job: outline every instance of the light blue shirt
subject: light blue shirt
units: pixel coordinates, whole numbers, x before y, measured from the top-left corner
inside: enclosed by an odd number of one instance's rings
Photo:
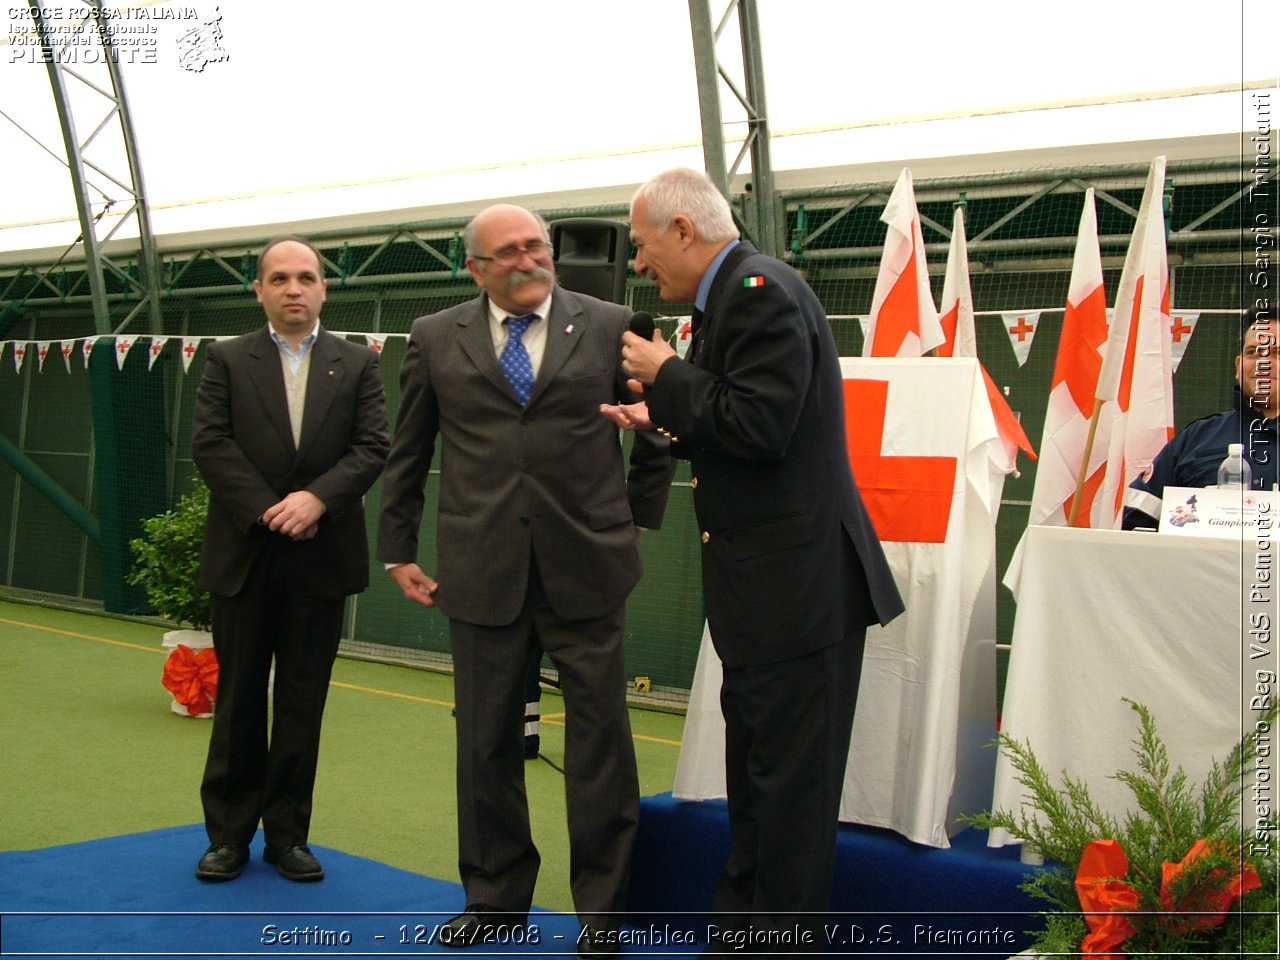
[[[711,286],[720,267],[730,251],[740,243],[739,239],[733,239],[716,256],[705,271],[698,285],[694,304],[700,311],[705,309]]]
[[[313,347],[316,340],[319,328],[319,321],[317,321],[310,334],[304,337],[296,351],[286,339],[269,326],[270,335],[280,351],[282,358],[289,363],[291,372],[296,374],[304,359]]]

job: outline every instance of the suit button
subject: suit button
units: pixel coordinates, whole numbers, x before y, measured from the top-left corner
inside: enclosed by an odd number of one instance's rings
[[[695,476],[691,478],[690,485],[692,489],[697,490],[699,483],[698,478]]]
[[[709,543],[711,536],[709,532],[703,531],[700,538],[702,543],[705,544]]]

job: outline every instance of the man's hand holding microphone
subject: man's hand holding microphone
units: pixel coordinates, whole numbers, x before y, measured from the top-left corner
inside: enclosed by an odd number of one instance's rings
[[[634,392],[643,395],[656,379],[660,367],[677,354],[666,341],[649,313],[641,311],[631,317],[628,331],[623,333],[621,350],[623,368],[631,378],[627,384]],[[631,404],[601,404],[600,412],[624,429],[651,430],[655,427],[649,416],[646,402]]]

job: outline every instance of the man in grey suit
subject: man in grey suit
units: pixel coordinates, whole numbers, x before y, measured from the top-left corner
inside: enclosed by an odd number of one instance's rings
[[[270,241],[260,255],[255,290],[269,322],[253,333],[211,344],[195,407],[192,456],[211,493],[200,564],[200,584],[212,594],[213,639],[220,670],[216,708],[201,793],[210,846],[197,865],[197,877],[211,882],[234,879],[247,861],[249,844],[261,820],[266,841],[265,859],[289,880],[322,880],[323,871],[307,844],[323,708],[340,637],[345,597],[367,587],[369,563],[363,497],[381,471],[389,445],[383,389],[375,352],[326,332],[318,321],[327,290],[319,252],[302,237],[283,237]],[[268,744],[267,689],[274,658],[274,703]]]
[[[538,640],[557,667],[566,703],[565,771],[574,903],[584,929],[577,946],[581,956],[614,955],[638,815],[638,782],[626,704],[623,640],[625,600],[642,573],[637,528],[659,526],[674,469],[664,439],[638,437],[626,471],[618,431],[599,416],[599,405],[639,399],[627,389],[617,350],[631,311],[556,287],[546,224],[529,210],[501,203],[479,213],[464,231],[468,267],[483,292],[474,300],[414,321],[401,373],[401,406],[382,491],[378,553],[406,597],[426,607],[438,606],[449,621],[455,681],[459,866],[467,899],[465,912],[445,925],[439,940],[449,946],[483,945],[527,920],[540,860],[530,834],[523,761],[524,685],[531,645]],[[437,437],[441,440],[440,494],[436,521],[437,569],[430,577],[417,564],[425,485]]]

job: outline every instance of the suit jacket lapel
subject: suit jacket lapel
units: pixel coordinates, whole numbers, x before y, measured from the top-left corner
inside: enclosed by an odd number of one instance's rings
[[[727,255],[718,270],[710,288],[698,335],[691,347],[696,365],[702,365],[700,362],[704,347],[713,330],[716,311],[720,299],[727,287],[729,279],[735,272],[740,262],[758,252],[751,244],[744,240],[739,242]]]
[[[247,348],[252,362],[250,367],[252,380],[259,396],[264,415],[277,433],[281,441],[291,453],[295,452],[284,384],[279,348],[271,337],[268,328],[264,326],[257,336],[252,339]]]
[[[489,303],[487,295],[483,294],[472,302],[471,309],[462,312],[457,321],[459,345],[480,372],[500,390],[515,401],[515,394],[499,365],[489,324]]]
[[[311,352],[304,404],[301,438],[297,453],[300,458],[317,437],[329,409],[347,372],[343,366],[341,354],[336,345],[336,338],[321,327]]]
[[[579,303],[556,290],[553,294],[550,314],[546,319],[547,325],[545,346],[542,360],[530,399],[530,406],[534,403],[560,371],[580,341],[585,327],[586,317]]]

